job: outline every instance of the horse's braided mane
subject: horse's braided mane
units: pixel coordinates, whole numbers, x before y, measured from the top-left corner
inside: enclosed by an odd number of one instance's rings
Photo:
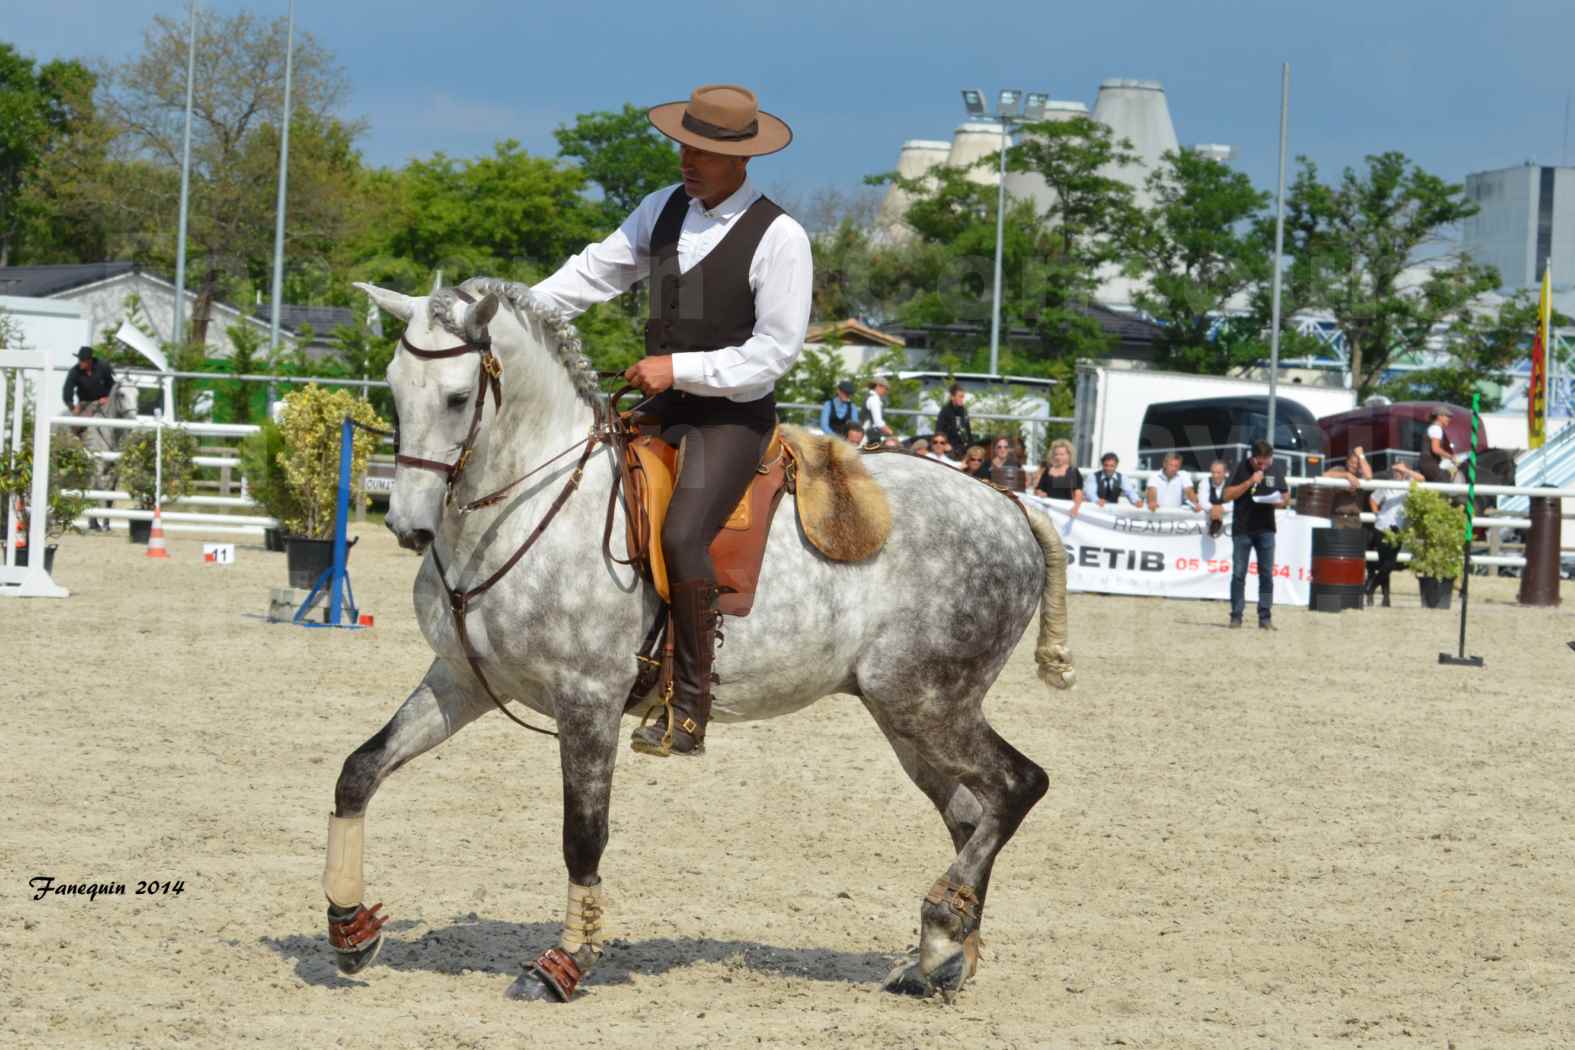
[[[459,287],[474,296],[496,295],[518,313],[523,326],[526,317],[541,321],[552,337],[550,348],[568,374],[577,395],[595,408],[603,401],[594,367],[584,355],[581,337],[570,316],[525,284],[491,277],[474,277],[463,282]],[[432,318],[453,334],[464,336],[454,316],[454,306],[458,300],[456,288],[441,288],[429,297],[429,308]]]

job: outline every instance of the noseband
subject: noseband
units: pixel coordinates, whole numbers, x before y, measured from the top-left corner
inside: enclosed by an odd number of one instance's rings
[[[445,476],[445,502],[452,501],[453,491],[464,471],[478,437],[488,391],[492,395],[495,413],[501,410],[501,381],[502,365],[492,350],[490,336],[479,342],[464,342],[456,346],[435,350],[418,348],[410,343],[407,334],[401,334],[402,348],[419,359],[428,360],[448,359],[474,352],[480,355],[476,396],[469,431],[460,446],[457,458],[452,464],[406,455],[396,449],[395,464],[433,471]],[[474,299],[466,292],[456,289],[456,294],[464,303],[475,303]]]

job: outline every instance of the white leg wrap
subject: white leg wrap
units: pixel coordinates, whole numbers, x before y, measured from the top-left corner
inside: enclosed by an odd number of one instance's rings
[[[364,892],[363,864],[364,816],[341,818],[331,814],[329,818],[327,859],[322,884],[326,895],[332,903],[342,908],[351,907],[362,903]]]
[[[605,910],[605,897],[602,883],[590,887],[577,885],[571,880],[568,885],[566,914],[559,946],[572,955],[583,946],[589,946],[594,954],[601,955],[604,943],[603,919]]]

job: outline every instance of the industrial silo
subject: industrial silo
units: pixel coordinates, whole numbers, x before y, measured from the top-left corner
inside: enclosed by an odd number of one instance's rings
[[[946,162],[951,150],[951,143],[944,141],[915,139],[903,143],[896,166],[897,173],[905,179],[919,179],[928,174],[931,169]],[[902,237],[905,231],[904,216],[913,199],[912,195],[895,184],[890,184],[876,217],[877,236]]]
[[[1043,215],[1051,208],[1055,201],[1055,195],[1038,172],[1009,172],[1006,178],[1006,191],[1010,198],[1029,198],[1033,200],[1038,214]],[[1089,116],[1088,106],[1079,101],[1052,100],[1046,104],[1043,121],[1060,121]]]
[[[993,121],[967,121],[957,128],[950,146],[947,162],[948,166],[968,169],[970,180],[994,187],[999,182],[998,166],[990,164],[975,166],[982,159],[993,156],[1001,149],[1002,142],[1001,125]]]
[[[1107,174],[1134,187],[1139,205],[1149,205],[1151,200],[1143,185],[1150,172],[1159,168],[1164,153],[1178,150],[1178,141],[1171,118],[1164,89],[1158,81],[1123,79],[1109,79],[1101,83],[1092,116],[1109,127],[1117,141],[1126,139],[1139,161],[1138,165],[1112,167]]]

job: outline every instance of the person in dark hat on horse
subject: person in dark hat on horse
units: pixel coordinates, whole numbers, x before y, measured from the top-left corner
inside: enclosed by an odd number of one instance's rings
[[[624,376],[648,396],[641,413],[661,419],[664,439],[681,450],[674,492],[663,527],[662,550],[668,574],[675,661],[674,686],[668,718],[637,729],[631,743],[641,753],[700,755],[710,714],[717,591],[708,547],[746,490],[765,452],[776,421],[774,384],[799,358],[808,325],[812,287],[811,245],[802,226],[756,188],[747,175],[750,158],[780,151],[793,139],[787,123],[760,109],[753,91],[734,85],[697,87],[689,99],[660,105],[647,112],[652,126],[678,144],[682,183],[650,193],[614,234],[576,255],[534,289],[573,316],[648,279],[652,314],[645,328],[645,355]]]

